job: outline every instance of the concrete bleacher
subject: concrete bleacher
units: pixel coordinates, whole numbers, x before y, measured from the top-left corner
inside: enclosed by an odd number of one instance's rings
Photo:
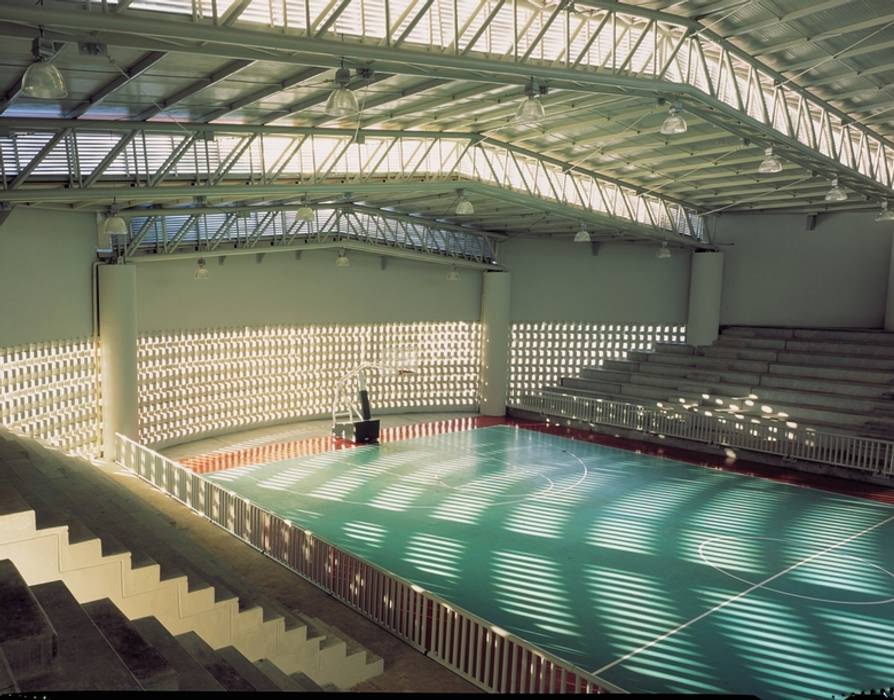
[[[14,619],[16,624],[5,624],[0,635],[0,657],[4,659],[0,690],[5,692],[135,690],[214,691],[318,691],[323,690],[303,674],[286,675],[266,660],[252,663],[232,647],[214,651],[193,632],[174,637],[152,616],[130,621],[108,598],[80,604],[61,580],[29,586],[13,563],[9,559],[0,561],[0,607],[8,620]]]
[[[583,368],[577,377],[563,377],[558,385],[546,386],[544,390],[653,406],[675,404],[699,411],[737,413],[764,421],[773,421],[832,432],[894,440],[894,332],[748,327],[727,327],[712,346],[697,347],[675,344],[657,344],[653,352],[630,352],[626,360],[606,361],[603,367]]]
[[[315,625],[252,590],[206,552],[171,545],[177,531],[158,513],[137,499],[127,497],[114,482],[90,464],[54,452],[32,441],[0,436],[0,560],[8,560],[31,592],[25,599],[38,602],[56,633],[55,672],[47,672],[46,664],[37,668],[39,681],[22,672],[15,645],[0,637],[0,689],[11,684],[5,666],[12,668],[11,677],[21,690],[104,689],[189,689],[267,690],[344,690],[382,673],[383,661],[333,629]],[[94,659],[109,657],[108,646],[121,663],[105,667],[101,661],[89,662],[74,655],[79,648],[92,649]],[[37,634],[37,628],[22,629],[16,638]],[[23,596],[22,586],[13,586]]]

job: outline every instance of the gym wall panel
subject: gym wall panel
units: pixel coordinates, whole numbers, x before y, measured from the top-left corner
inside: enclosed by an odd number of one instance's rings
[[[556,240],[517,239],[502,244],[500,261],[512,271],[512,294],[511,317],[513,321],[581,322],[588,323],[624,323],[678,325],[686,322],[689,281],[690,253],[674,248],[670,259],[656,259],[657,246],[649,244],[602,244],[597,255],[592,254],[590,245]]]
[[[802,214],[726,214],[717,218],[716,239],[725,255],[721,324],[762,325],[775,326],[880,328],[884,317],[893,227],[891,223],[874,223],[877,211],[862,213],[819,214],[814,230],[807,229],[807,217]]]
[[[96,231],[95,215],[19,208],[13,210],[0,229],[0,347],[89,336],[92,332],[92,263],[95,259]]]
[[[350,268],[335,267],[336,250],[305,251],[298,260],[292,252],[267,253],[259,264],[255,255],[229,256],[221,266],[217,257],[207,257],[208,280],[194,280],[195,259],[140,264],[137,275],[138,325],[142,332],[217,327],[342,323],[374,323],[428,321],[477,321],[480,313],[481,272],[459,269],[459,281],[447,281],[449,266],[387,258],[383,270],[380,256],[349,251]]]

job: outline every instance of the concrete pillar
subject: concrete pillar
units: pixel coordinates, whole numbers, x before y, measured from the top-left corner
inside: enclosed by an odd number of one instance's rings
[[[888,282],[884,321],[884,330],[889,331],[894,331],[894,240],[892,240],[891,252],[889,262],[889,267]]]
[[[481,313],[482,337],[481,404],[480,410],[481,414],[491,416],[505,416],[508,387],[508,366],[510,331],[510,273],[503,271],[488,271],[483,273]]]
[[[103,452],[105,459],[115,459],[115,433],[121,433],[136,440],[138,434],[137,342],[136,305],[136,266],[132,264],[100,265],[98,272],[99,322],[102,370]]]
[[[723,252],[698,251],[693,253],[691,266],[686,341],[688,345],[703,346],[712,344],[718,338],[723,280]]]

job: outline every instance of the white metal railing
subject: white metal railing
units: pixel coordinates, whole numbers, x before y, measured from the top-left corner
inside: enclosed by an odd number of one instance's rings
[[[753,423],[746,417],[709,416],[682,410],[656,408],[617,401],[588,398],[568,394],[542,391],[526,393],[517,404],[517,408],[588,423],[609,425],[648,433],[680,438],[721,446],[736,447],[752,451],[778,455],[786,458],[816,462],[887,476],[894,476],[894,442],[864,437],[818,431],[810,428],[789,428],[783,424],[767,423]]]
[[[281,564],[305,578],[441,664],[484,689],[493,692],[569,693],[603,693],[624,691],[540,649],[384,569],[364,561],[328,543],[308,531],[268,511],[154,451],[118,433],[116,443],[116,462]]]

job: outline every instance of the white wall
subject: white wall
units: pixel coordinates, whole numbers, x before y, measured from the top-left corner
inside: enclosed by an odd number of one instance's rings
[[[249,325],[404,322],[421,321],[479,320],[481,272],[460,269],[460,280],[452,282],[446,279],[449,266],[387,258],[385,270],[381,269],[379,256],[349,251],[350,268],[336,268],[334,250],[304,252],[298,260],[292,252],[269,253],[257,264],[255,255],[229,256],[221,266],[217,257],[207,257],[209,279],[200,281],[193,279],[194,260],[142,263],[137,269],[138,328],[142,331],[168,330]]]
[[[92,263],[95,258],[96,234],[95,215],[91,214],[32,210],[19,207],[13,210],[6,222],[0,228],[0,347],[51,340],[71,339],[90,335],[92,331]]]
[[[873,222],[876,212],[819,214],[814,231],[806,230],[806,215],[778,214],[726,214],[717,218],[715,242],[724,245],[725,261],[721,324],[817,327],[881,327],[884,313],[893,225]]]
[[[512,321],[623,322],[682,324],[686,322],[689,283],[690,253],[674,248],[670,259],[656,259],[656,246],[643,244],[602,244],[596,257],[592,255],[590,244],[578,244],[565,240],[517,239],[502,244],[501,261],[512,271],[512,293],[511,316]]]

